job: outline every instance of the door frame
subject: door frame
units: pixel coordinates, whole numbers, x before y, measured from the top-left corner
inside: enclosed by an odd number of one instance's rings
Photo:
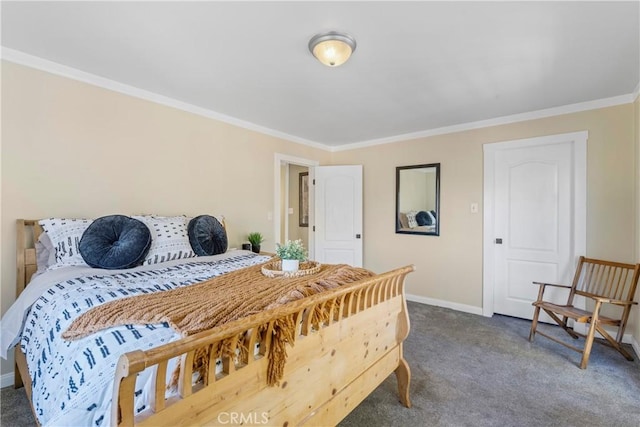
[[[573,214],[573,231],[572,254],[575,262],[580,255],[586,255],[586,212],[587,190],[587,149],[588,131],[575,132],[493,143],[483,145],[484,160],[483,237],[483,306],[482,310],[483,316],[490,317],[494,315],[494,252],[495,246],[493,242],[494,236],[494,180],[495,154],[500,151],[527,147],[540,146],[569,142],[573,143],[573,154],[572,158],[573,178],[572,186],[574,197],[572,206]]]
[[[312,168],[319,165],[319,161],[311,159],[307,159],[279,153],[274,153],[274,209],[273,213],[274,229],[274,251],[276,243],[285,243],[280,241],[281,225],[281,217],[282,213],[280,208],[282,195],[281,188],[281,166],[286,165],[293,164],[301,166],[307,166],[310,170],[310,180]],[[314,236],[312,230],[312,220],[311,213],[314,206],[314,190],[310,184],[309,189],[309,207],[310,211],[309,226],[309,234],[308,238],[309,246],[309,258],[313,259]],[[288,196],[288,180],[285,189],[286,193],[285,196]],[[284,222],[288,225],[288,220]],[[285,220],[289,217],[286,215]]]

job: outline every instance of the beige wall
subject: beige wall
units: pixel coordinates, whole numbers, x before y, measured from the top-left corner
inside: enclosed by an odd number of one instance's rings
[[[293,209],[293,213],[288,216],[288,240],[302,240],[304,247],[308,249],[308,243],[309,227],[299,227],[299,174],[302,172],[308,172],[309,168],[292,164],[289,164],[289,200],[288,207]],[[287,213],[284,209],[283,212]]]
[[[588,145],[587,256],[631,262],[634,256],[635,235],[629,231],[634,229],[634,177],[633,104],[614,107],[408,141],[334,153],[331,161],[335,164],[364,164],[364,266],[379,272],[411,263],[418,269],[407,278],[407,290],[410,294],[478,308],[482,307],[482,242],[483,144],[585,130],[589,132]],[[441,162],[441,224],[440,237],[394,234],[395,167],[399,166]],[[470,214],[470,205],[473,201],[480,204],[480,214]]]
[[[225,214],[229,228],[230,246],[239,246],[249,231],[260,231],[265,237],[264,249],[274,250],[273,221],[267,220],[267,214],[274,211],[274,152],[317,160],[326,165],[331,157],[328,152],[293,143],[171,108],[3,61],[2,66],[2,102],[1,249],[1,306],[3,314],[15,298],[15,221],[19,218],[40,218],[49,216],[92,217],[115,213],[144,213],[197,215],[202,213]],[[13,364],[2,361],[2,373],[12,371]]]

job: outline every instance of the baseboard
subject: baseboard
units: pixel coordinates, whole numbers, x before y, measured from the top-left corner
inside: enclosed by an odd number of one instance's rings
[[[622,342],[624,343],[631,344],[633,347],[634,337],[630,333],[626,333],[623,335]],[[604,339],[605,338],[600,335],[602,334],[597,333],[597,336]],[[615,334],[614,337],[615,339]]]
[[[630,342],[635,352],[637,357],[640,358],[640,343],[634,338],[636,337],[631,336]]]
[[[14,384],[14,372],[9,372],[11,373],[7,373],[0,376],[0,388],[4,388],[6,387],[13,386]]]
[[[482,308],[448,301],[429,298],[410,294],[406,294],[406,300],[424,304],[446,308],[454,310],[478,315],[482,315]]]

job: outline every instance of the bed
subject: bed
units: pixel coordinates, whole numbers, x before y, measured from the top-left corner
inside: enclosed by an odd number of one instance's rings
[[[258,268],[271,259],[245,251],[232,251],[213,257],[172,261],[165,264],[138,267],[126,272],[75,273],[59,269],[56,283],[48,288],[42,275],[31,279],[37,269],[35,245],[42,231],[36,220],[17,220],[17,303],[27,304],[21,298],[33,286],[46,288],[28,314],[20,343],[15,348],[16,368],[15,387],[24,385],[36,417],[43,425],[68,425],[75,419],[86,425],[161,426],[192,425],[336,425],[392,373],[396,373],[400,403],[409,408],[410,369],[403,355],[402,344],[410,331],[404,292],[404,279],[415,267],[408,266],[362,279],[249,315],[185,337],[165,324],[123,325],[90,335],[68,345],[77,359],[65,360],[59,371],[52,368],[58,362],[46,365],[41,354],[29,348],[27,336],[44,348],[55,341],[54,336],[65,329],[66,313],[46,313],[48,299],[58,292],[67,296],[70,285],[77,292],[96,292],[98,282],[119,283],[131,276],[171,275],[166,283],[180,281],[179,288],[203,285],[203,271],[218,271],[211,281],[223,279],[239,272]],[[104,343],[109,339],[120,342],[124,333],[141,337],[138,344],[122,353]],[[63,376],[63,388],[43,391],[42,378]],[[285,355],[279,376],[273,380],[273,354]],[[42,402],[45,397],[55,401],[53,414],[44,412]],[[282,324],[294,324],[290,337],[282,338]],[[96,380],[88,375],[86,362],[99,371]],[[38,313],[47,326],[42,328],[32,316]],[[202,371],[195,362],[204,360],[207,369]],[[32,331],[39,328],[42,336],[36,340]],[[73,395],[84,387],[83,399]],[[99,368],[96,359],[109,360]],[[184,280],[184,270],[189,270],[189,280]],[[122,289],[146,289],[140,285]],[[55,321],[46,316],[58,316]]]

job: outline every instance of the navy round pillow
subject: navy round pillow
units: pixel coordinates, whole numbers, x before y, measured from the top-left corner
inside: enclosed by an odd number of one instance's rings
[[[431,222],[432,224],[431,218],[428,213],[424,211],[421,211],[416,214],[416,222],[417,222],[419,226],[425,226],[432,225]]]
[[[138,220],[124,215],[111,215],[95,219],[83,234],[79,243],[79,250],[82,257],[88,265],[95,268],[112,269],[125,269],[134,267],[142,263],[150,248],[152,239],[150,231],[145,224]]]
[[[228,244],[226,230],[222,225],[215,217],[208,215],[200,215],[189,221],[188,228],[188,234],[190,243],[197,256],[207,256],[220,254],[226,252]]]

